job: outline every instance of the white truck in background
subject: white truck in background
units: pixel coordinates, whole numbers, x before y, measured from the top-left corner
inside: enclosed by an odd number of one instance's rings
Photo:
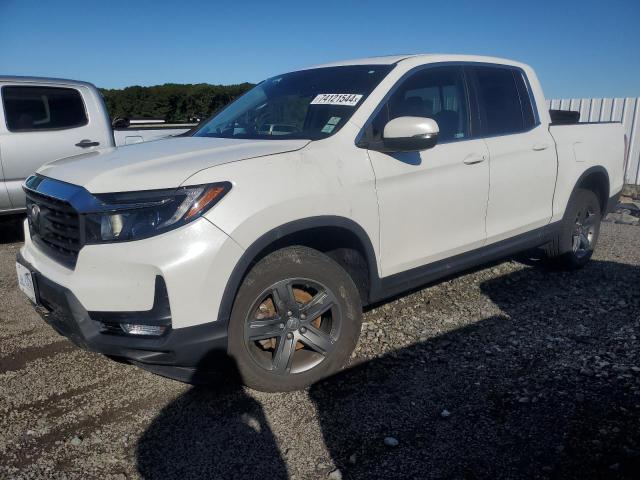
[[[51,161],[96,150],[163,138],[187,132],[191,126],[174,126],[177,128],[162,128],[158,125],[129,128],[127,123],[121,124],[123,128],[113,128],[101,95],[95,86],[86,82],[48,78],[7,76],[0,76],[0,178],[0,214],[24,212],[25,198],[22,186],[25,179],[42,165]]]

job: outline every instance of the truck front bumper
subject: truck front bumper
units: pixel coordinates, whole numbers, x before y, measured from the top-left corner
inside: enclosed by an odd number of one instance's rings
[[[164,235],[140,241],[117,244],[86,246],[81,250],[75,269],[65,268],[47,256],[31,240],[25,227],[25,245],[17,255],[17,261],[31,272],[37,302],[36,309],[43,319],[59,333],[84,349],[127,361],[158,374],[190,383],[199,383],[226,352],[228,322],[218,318],[218,310],[227,279],[242,250],[235,242],[204,218],[192,224]],[[120,324],[163,326],[164,332],[159,336],[127,334]]]
[[[207,371],[213,367],[217,356],[223,356],[227,348],[227,324],[217,321],[204,323],[196,326],[174,329],[169,328],[163,335],[156,338],[119,335],[105,332],[102,322],[93,318],[70,290],[52,281],[43,275],[31,265],[18,253],[16,261],[31,271],[36,291],[37,304],[35,308],[42,318],[61,335],[66,337],[81,348],[132,363],[158,374],[178,380],[191,383],[197,383],[205,380]],[[140,323],[147,324],[151,323],[147,310],[138,314],[129,311],[126,321],[133,324]],[[118,316],[120,312],[108,312]]]

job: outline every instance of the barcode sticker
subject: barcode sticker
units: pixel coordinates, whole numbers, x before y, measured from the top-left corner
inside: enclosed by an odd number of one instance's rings
[[[351,106],[355,106],[359,102],[363,95],[357,94],[318,94],[311,102],[312,105],[334,105]]]

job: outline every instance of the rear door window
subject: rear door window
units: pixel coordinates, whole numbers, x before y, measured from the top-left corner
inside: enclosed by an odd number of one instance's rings
[[[528,130],[535,125],[535,121],[532,104],[523,78],[520,71],[512,68],[492,67],[472,67],[475,76],[484,136],[495,136],[516,133]]]
[[[68,129],[82,126],[88,123],[86,111],[80,92],[76,89],[68,88],[29,86],[6,86],[1,89],[7,127],[10,131],[15,132]]]

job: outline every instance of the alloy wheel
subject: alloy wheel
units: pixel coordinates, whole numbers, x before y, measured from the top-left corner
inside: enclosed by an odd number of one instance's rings
[[[577,213],[572,234],[572,249],[577,258],[582,258],[587,255],[592,250],[596,232],[596,216],[593,208],[588,206],[579,210]]]
[[[321,283],[309,279],[293,278],[280,281],[272,285],[260,294],[250,309],[245,322],[245,344],[253,360],[264,369],[273,373],[285,375],[304,372],[313,368],[330,356],[334,349],[342,325],[341,312],[333,292]]]

